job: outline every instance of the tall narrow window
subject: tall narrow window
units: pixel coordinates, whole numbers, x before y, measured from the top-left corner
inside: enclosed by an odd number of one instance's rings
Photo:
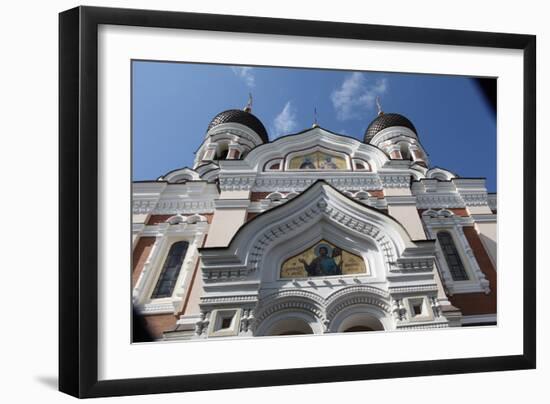
[[[184,258],[188,248],[188,242],[184,241],[180,241],[175,243],[171,246],[154,290],[151,298],[157,298],[170,297],[173,292]]]
[[[450,233],[446,231],[442,231],[437,233],[437,237],[447,264],[451,273],[452,279],[456,281],[468,280],[468,276],[462,261],[455,245],[452,237]]]

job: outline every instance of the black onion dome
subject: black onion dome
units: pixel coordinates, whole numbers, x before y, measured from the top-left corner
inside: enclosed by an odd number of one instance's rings
[[[232,109],[220,113],[213,118],[208,127],[207,132],[216,126],[226,123],[237,123],[246,126],[256,132],[265,143],[269,141],[267,132],[264,126],[258,118],[249,112],[242,110],[236,109]]]
[[[369,143],[377,133],[387,128],[396,126],[400,126],[408,128],[412,130],[416,134],[417,134],[416,130],[413,124],[409,119],[402,115],[395,113],[382,113],[376,118],[372,121],[365,132],[364,139],[364,143]]]

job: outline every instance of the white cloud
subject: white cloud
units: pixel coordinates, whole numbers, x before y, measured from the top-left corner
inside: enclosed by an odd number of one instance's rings
[[[337,119],[342,120],[348,120],[361,117],[362,113],[374,108],[377,96],[382,95],[387,92],[387,79],[384,78],[373,81],[367,79],[364,74],[358,72],[354,72],[345,79],[339,89],[335,90],[331,95],[331,100],[336,111]]]
[[[291,101],[287,101],[281,112],[276,116],[273,122],[274,132],[274,136],[277,137],[283,135],[289,134],[297,128],[296,110]]]
[[[253,73],[253,68],[251,67],[232,67],[231,69],[235,75],[243,80],[247,86],[247,87],[252,88],[255,86],[255,77]]]

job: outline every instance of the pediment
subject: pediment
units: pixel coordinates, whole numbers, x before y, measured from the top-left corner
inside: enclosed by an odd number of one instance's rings
[[[375,209],[354,201],[320,179],[297,197],[254,218],[239,229],[227,247],[204,248],[200,250],[202,255],[203,271],[206,279],[212,279],[221,276],[220,268],[227,264],[224,269],[231,272],[222,276],[246,276],[262,267],[264,259],[276,246],[293,238],[304,239],[315,227],[319,233],[316,239],[335,229],[334,233],[346,234],[359,239],[363,239],[376,246],[388,268],[404,258],[411,251],[416,251],[415,256],[430,255],[433,248],[430,242],[420,245],[413,241],[402,225],[390,216]]]
[[[365,168],[373,171],[382,166],[389,160],[387,155],[381,150],[374,146],[363,143],[354,138],[334,133],[319,127],[315,127],[300,133],[281,137],[271,142],[263,144],[251,150],[243,160],[237,161],[221,161],[221,167],[227,166],[228,169],[245,169],[257,171],[265,171],[266,165],[278,160],[282,161],[281,170],[289,168],[292,157],[301,153],[321,151],[326,155],[335,157],[334,165],[329,162],[325,165],[327,170],[335,170],[329,167],[353,170],[355,166],[352,159],[365,162]]]

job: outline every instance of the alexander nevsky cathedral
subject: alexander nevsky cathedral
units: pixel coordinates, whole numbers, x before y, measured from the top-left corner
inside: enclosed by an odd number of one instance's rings
[[[246,108],[225,110],[205,124],[206,134],[196,153],[193,167],[177,168],[154,180],[133,182],[133,227],[132,295],[134,308],[155,340],[177,340],[422,329],[490,325],[496,325],[496,285],[497,233],[496,194],[488,194],[483,178],[463,178],[443,168],[431,166],[421,142],[422,135],[405,115],[380,111],[364,132],[363,141],[335,133],[316,124],[309,129],[270,140],[262,122],[253,114],[250,102]]]

